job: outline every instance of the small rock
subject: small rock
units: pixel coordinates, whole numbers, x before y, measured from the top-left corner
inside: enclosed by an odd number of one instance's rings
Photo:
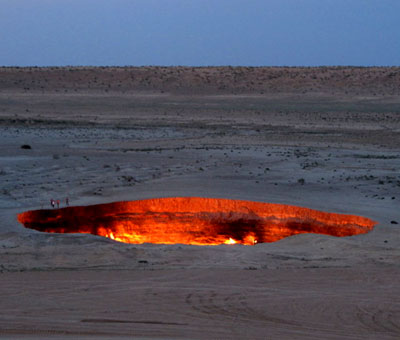
[[[31,146],[27,144],[23,144],[22,146],[21,144],[21,149],[32,149],[32,147]]]
[[[297,182],[302,185],[306,184],[305,183],[305,182],[304,178],[300,178],[300,180],[299,178]]]
[[[391,224],[398,224],[398,222],[394,220],[393,221],[392,219]]]

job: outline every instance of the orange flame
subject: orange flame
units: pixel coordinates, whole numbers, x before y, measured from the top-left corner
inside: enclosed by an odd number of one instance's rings
[[[173,244],[177,243],[199,245],[238,244],[252,245],[265,242],[273,242],[289,236],[301,233],[316,233],[337,236],[350,236],[369,232],[377,223],[365,217],[324,212],[295,206],[247,201],[222,199],[187,197],[171,198],[152,199],[87,206],[69,207],[61,209],[28,211],[18,215],[18,219],[25,227],[45,232],[58,233],[89,233],[106,237],[123,243],[154,243]]]

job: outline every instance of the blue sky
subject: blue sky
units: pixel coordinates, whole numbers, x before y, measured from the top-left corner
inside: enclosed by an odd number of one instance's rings
[[[186,65],[201,66],[214,65],[285,66],[356,65],[364,66],[381,65],[400,65],[400,0],[87,0],[0,0],[0,66],[121,65]]]

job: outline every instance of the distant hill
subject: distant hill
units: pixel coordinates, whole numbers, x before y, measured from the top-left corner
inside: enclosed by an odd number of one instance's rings
[[[225,95],[254,94],[261,95],[285,93],[303,94],[348,95],[392,96],[400,94],[400,67],[394,67],[228,67],[154,67],[48,67],[44,68],[34,67],[0,67],[0,92],[10,92],[33,93],[37,92],[56,93],[128,93],[141,91],[159,93]]]

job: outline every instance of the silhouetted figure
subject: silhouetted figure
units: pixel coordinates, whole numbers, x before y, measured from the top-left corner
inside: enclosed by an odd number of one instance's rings
[[[51,198],[50,203],[53,209],[55,206],[55,202],[53,198],[52,200]]]
[[[57,200],[57,208],[59,208],[60,204],[60,200]]]
[[[69,200],[68,196],[65,200],[66,204],[66,206],[69,206]]]

